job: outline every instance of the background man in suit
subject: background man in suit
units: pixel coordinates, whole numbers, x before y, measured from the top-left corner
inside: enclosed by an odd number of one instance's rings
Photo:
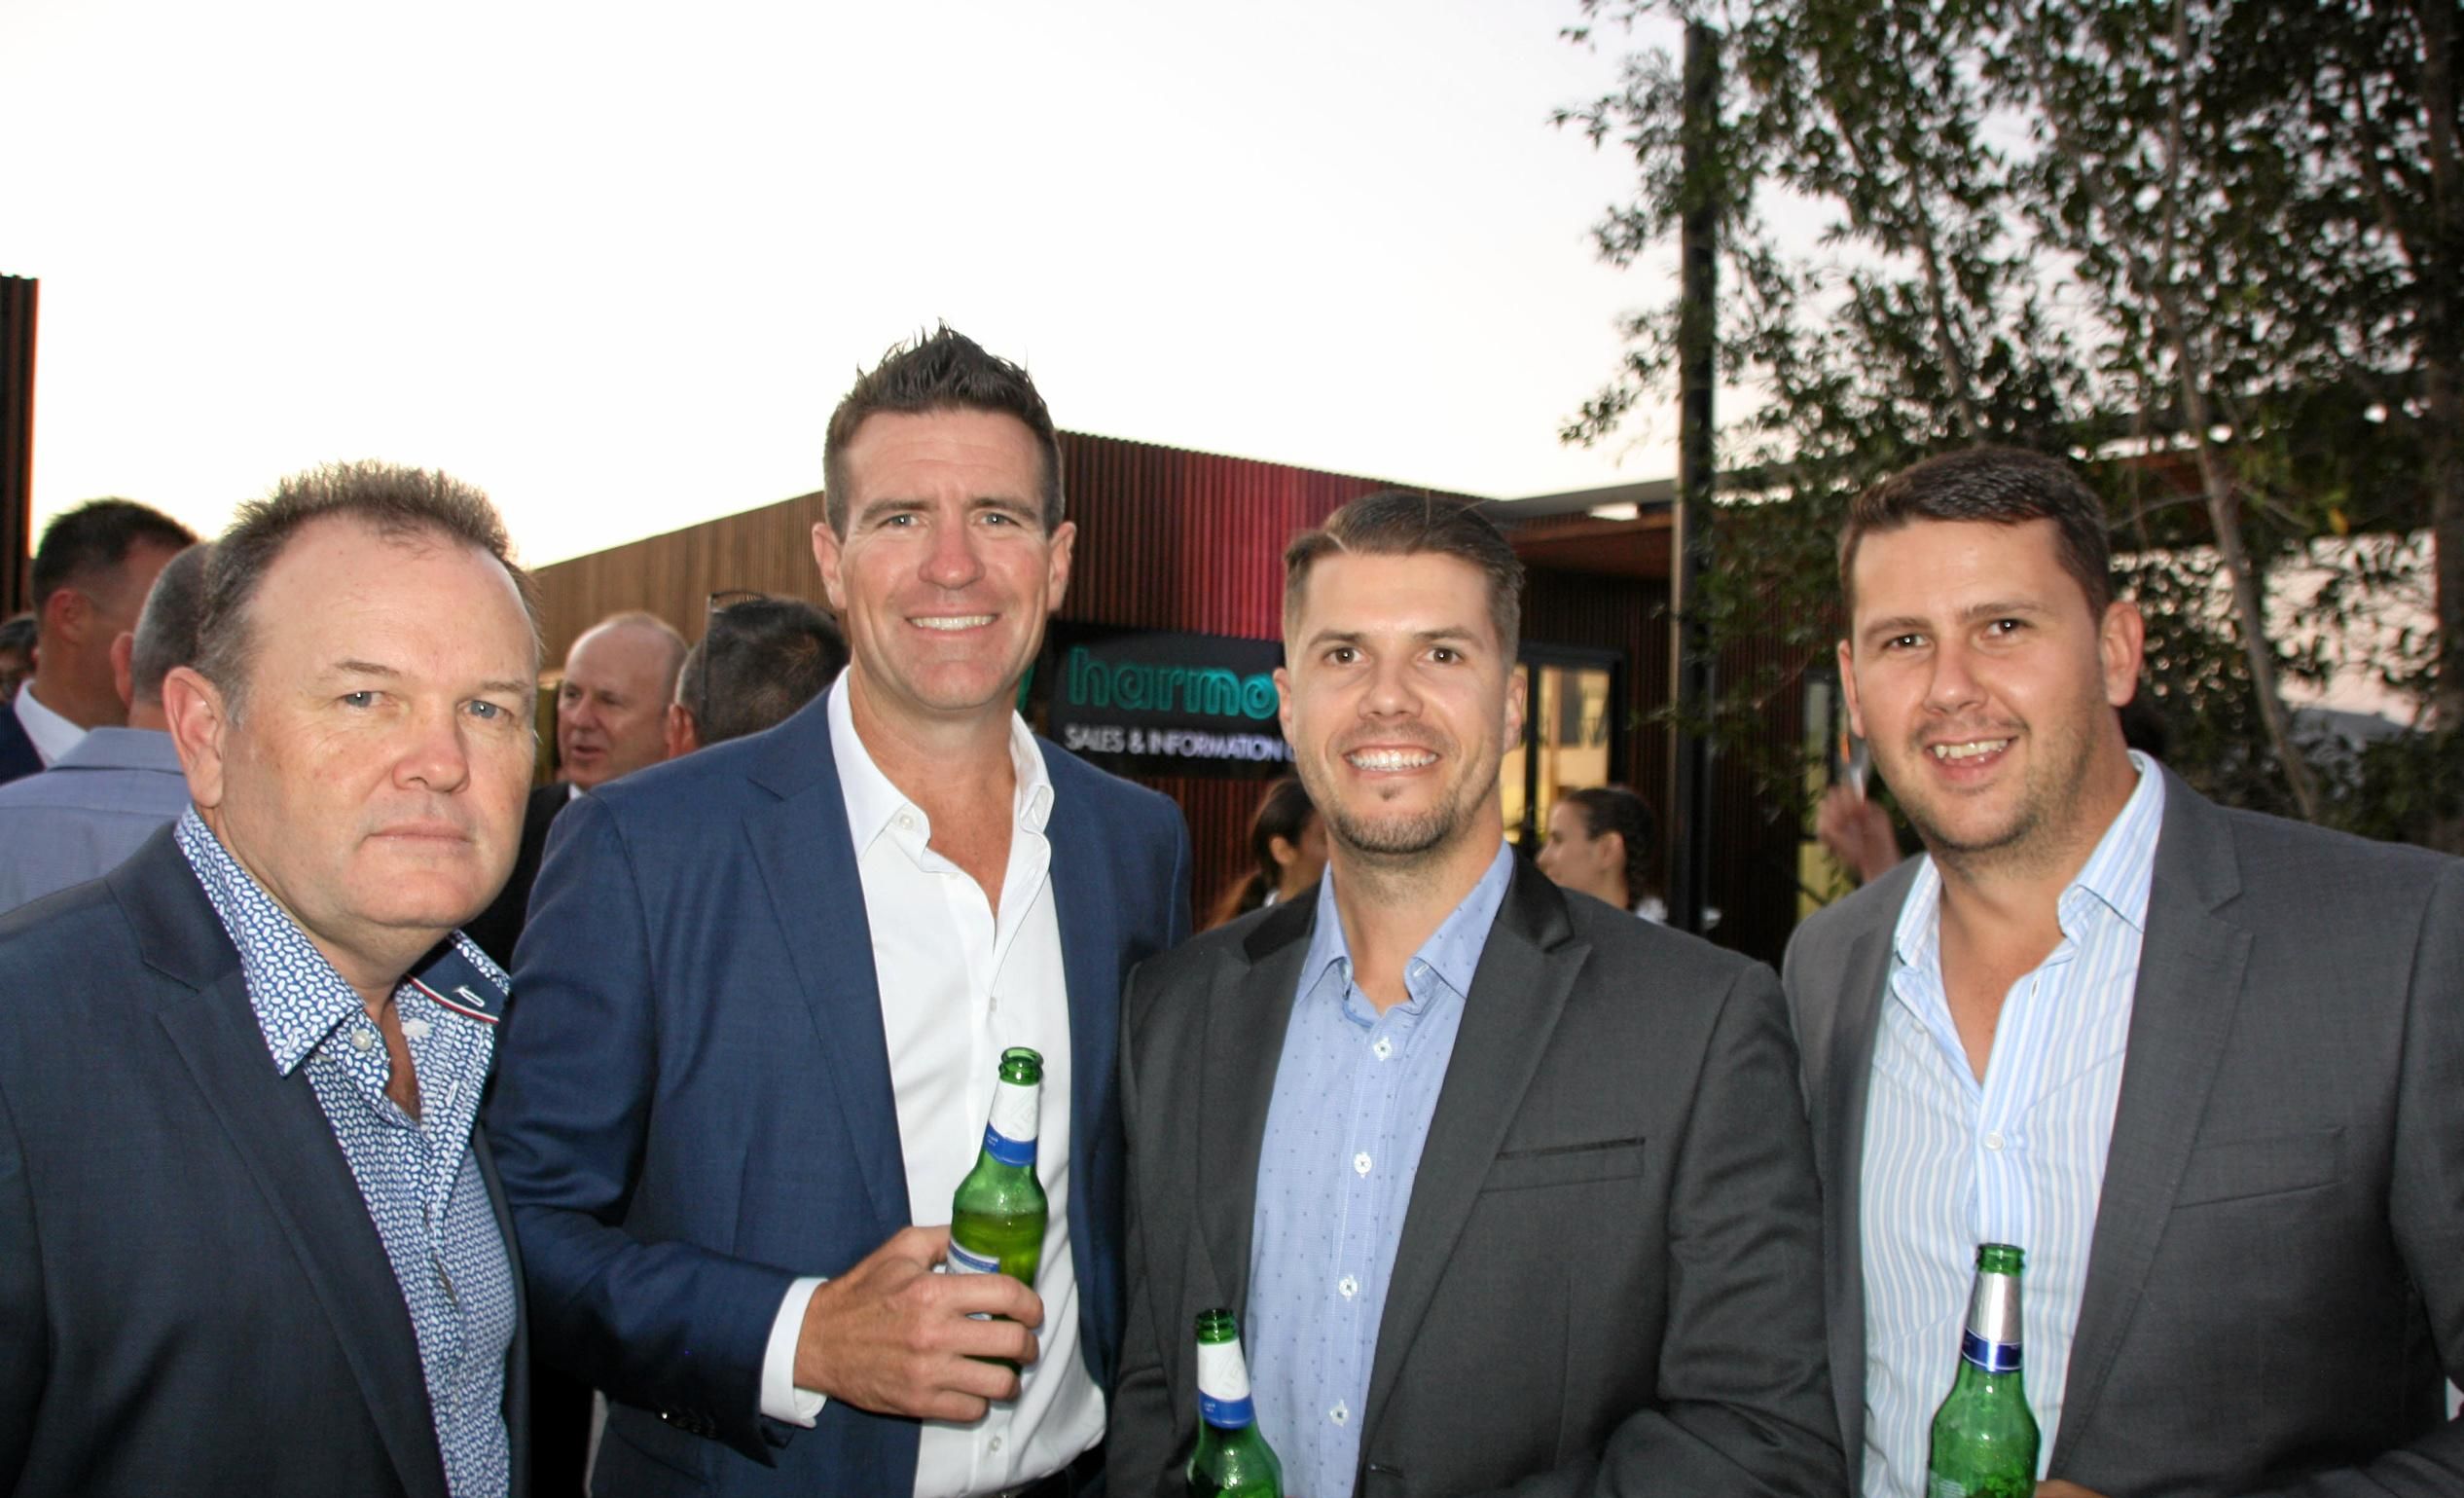
[[[163,703],[163,683],[170,669],[195,663],[204,597],[203,577],[211,547],[201,543],[179,554],[158,574],[133,631],[115,641],[113,656],[118,690],[127,706],[127,726],[92,728],[59,761],[45,772],[0,786],[0,913],[54,892],[103,875],[189,805],[189,794]]]
[[[37,622],[37,651],[33,674],[22,681],[0,719],[0,784],[29,775],[62,758],[89,728],[125,724],[127,708],[115,685],[111,647],[120,636],[131,630],[154,579],[170,558],[198,540],[187,528],[147,506],[124,499],[92,500],[56,516],[46,529],[33,557],[31,578]]]
[[[673,693],[687,645],[674,628],[648,611],[631,610],[609,616],[578,636],[569,648],[558,693],[557,739],[561,779],[532,791],[526,804],[522,841],[513,872],[493,902],[465,928],[468,934],[501,966],[511,966],[552,822],[575,797],[666,757],[664,709]],[[551,1383],[540,1416],[552,1420],[580,1396]],[[540,1474],[544,1482],[553,1477],[544,1465]]]
[[[848,663],[845,636],[825,613],[804,600],[747,593],[714,598],[702,639],[687,653],[667,716],[667,751],[670,758],[778,725],[821,693]]]
[[[1113,1080],[1120,986],[1130,967],[1187,932],[1188,842],[1175,807],[1032,738],[1010,706],[1068,581],[1071,549],[1052,420],[1024,372],[944,328],[862,377],[832,417],[824,449],[829,520],[815,530],[815,559],[853,653],[836,687],[777,730],[710,748],[607,786],[559,818],[522,948],[519,1010],[490,1113],[551,1356],[591,1374],[613,1401],[594,1482],[599,1494],[1064,1494],[1091,1481],[1119,1333],[1119,1121]],[[1046,1061],[1037,1160],[1052,1209],[1035,1289],[996,1276],[937,1276],[950,1200],[981,1143],[998,1055],[1031,1044]],[[979,1358],[1025,1360],[1024,1377]]]
[[[498,517],[482,495],[440,475],[359,464],[298,476],[242,510],[211,559],[198,664],[168,674],[163,698],[196,804],[105,879],[0,920],[0,1489],[18,1495],[362,1494],[484,1498],[521,1491],[519,1287],[500,1192],[473,1126],[501,1003],[501,974],[453,930],[493,891],[510,863],[531,748],[536,629]]]
[[[1127,1002],[1122,1098],[1132,1143],[1130,1324],[1112,1444],[1113,1479],[1124,1494],[1177,1494],[1197,1423],[1192,1318],[1210,1305],[1242,1312],[1258,1419],[1295,1494],[1599,1493],[1685,1495],[1836,1493],[1844,1478],[1821,1350],[1817,1196],[1780,994],[1770,970],[1554,886],[1504,846],[1498,767],[1523,717],[1515,660],[1521,567],[1494,527],[1471,511],[1419,494],[1384,493],[1354,501],[1287,550],[1282,719],[1299,773],[1329,829],[1330,864],[1314,896],[1244,917],[1140,969]]]
[[[2044,1494],[2464,1494],[2464,1430],[2444,1423],[2443,1378],[2464,1361],[2464,863],[2214,806],[2124,742],[2117,709],[2133,694],[2143,629],[2133,604],[2112,598],[2103,509],[2064,463],[2038,455],[1982,449],[1929,460],[1877,485],[1853,505],[1840,549],[1851,634],[1838,649],[1852,718],[1928,852],[1807,922],[1791,946],[1787,979],[1826,1178],[1832,1351],[1843,1418],[1869,1495],[1923,1492],[1930,1418],[1953,1377],[1976,1243],[2004,1241],[2025,1249],[2024,1380],[2043,1434]]]

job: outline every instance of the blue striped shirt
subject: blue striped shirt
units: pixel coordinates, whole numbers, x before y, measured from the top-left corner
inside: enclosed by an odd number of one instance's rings
[[[458,932],[443,956],[397,986],[395,1000],[418,1086],[421,1114],[415,1120],[384,1094],[390,1067],[385,1047],[360,998],[289,915],[230,854],[192,807],[176,822],[177,840],[240,959],[249,1000],[276,1069],[287,1078],[302,1069],[346,1161],[401,1288],[419,1357],[451,1498],[500,1498],[510,1490],[510,1444],[504,1411],[505,1376],[517,1314],[511,1263],[471,1143],[504,986],[502,971]],[[436,994],[491,985],[472,1010],[456,1008]]]
[[[2120,1082],[2163,801],[2163,781],[2153,761],[2133,751],[2139,785],[2057,902],[2061,938],[2041,965],[2014,983],[2004,1000],[1981,1084],[1970,1065],[1947,1005],[1939,946],[1939,874],[1928,858],[1912,882],[1894,933],[1895,953],[1875,1041],[1861,1173],[1861,1244],[1867,1338],[1865,1493],[1915,1498],[1924,1493],[1931,1417],[1954,1379],[1977,1244],[2001,1241],[2026,1250],[2021,1305],[2025,1392],[2041,1428],[2040,1474],[2054,1445]]]
[[[1513,853],[1502,843],[1490,868],[1405,966],[1406,1001],[1381,1015],[1356,985],[1329,869],[1320,888],[1315,926],[1276,1075],[1257,1176],[1246,1337],[1258,1427],[1283,1459],[1286,1491],[1311,1495],[1351,1493],[1359,1461],[1359,1435],[1388,1283],[1428,1129],[1446,1075],[1473,975],[1512,874]]]

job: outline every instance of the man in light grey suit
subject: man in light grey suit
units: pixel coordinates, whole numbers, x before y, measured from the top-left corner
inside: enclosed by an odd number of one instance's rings
[[[2464,1428],[2446,1421],[2443,1381],[2464,1368],[2464,862],[2216,806],[2123,742],[2118,716],[2139,675],[2142,624],[2132,603],[2113,599],[2102,507],[2062,462],[2031,454],[1982,449],[1929,460],[1879,484],[1853,504],[1840,550],[1851,634],[1838,649],[1853,721],[1928,852],[1807,921],[1785,968],[1825,1184],[1831,1354],[1843,1426],[1867,1495],[1924,1492],[1927,1422],[1955,1374],[1974,1246],[1999,1240],[2027,1250],[2022,1332],[2027,1392],[2044,1434],[2039,1495],[2464,1494]]]
[[[1326,818],[1331,859],[1324,883],[1145,964],[1125,1001],[1121,1098],[1130,1143],[1128,1328],[1112,1416],[1109,1476],[1117,1493],[1177,1496],[1199,1422],[1192,1318],[1218,1305],[1242,1315],[1258,1423],[1285,1462],[1286,1491],[1312,1498],[1468,1493],[1720,1495],[1835,1494],[1845,1482],[1821,1349],[1818,1205],[1782,1002],[1770,969],[1549,883],[1504,845],[1498,765],[1522,725],[1515,658],[1521,568],[1496,530],[1474,513],[1420,494],[1357,499],[1288,550],[1281,719],[1311,799]]]

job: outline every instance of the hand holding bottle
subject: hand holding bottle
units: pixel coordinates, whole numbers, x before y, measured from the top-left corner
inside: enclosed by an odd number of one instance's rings
[[[981,1417],[991,1402],[1015,1398],[1019,1374],[993,1359],[1033,1362],[1043,1309],[1035,1293],[1015,1278],[998,1274],[949,1275],[932,1272],[948,1251],[948,1228],[937,1226],[904,1228],[845,1273],[819,1286],[806,1308],[796,1351],[794,1381],[799,1387],[877,1412],[964,1422]]]

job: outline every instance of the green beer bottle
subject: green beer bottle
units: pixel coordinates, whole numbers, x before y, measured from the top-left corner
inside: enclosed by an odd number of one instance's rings
[[[2031,1498],[2036,1485],[2040,1431],[2025,1397],[2021,1368],[2020,1278],[2024,1258],[2022,1249],[2005,1244],[1980,1244],[1959,1365],[1952,1390],[1937,1410],[1931,1430],[1927,1498]]]
[[[1047,1197],[1034,1170],[1042,1071],[1040,1053],[1026,1047],[1011,1047],[1001,1056],[991,1113],[977,1162],[958,1187],[954,1199],[947,1261],[951,1273],[1006,1273],[1033,1288],[1038,1271],[1048,1217]],[[1011,1359],[997,1359],[1004,1366],[1016,1369]]]
[[[1191,1498],[1237,1495],[1241,1498],[1282,1498],[1282,1478],[1279,1460],[1256,1427],[1249,1381],[1234,1313],[1227,1308],[1201,1311],[1196,1318],[1197,1372],[1201,1422],[1196,1445],[1186,1470],[1186,1489]]]

